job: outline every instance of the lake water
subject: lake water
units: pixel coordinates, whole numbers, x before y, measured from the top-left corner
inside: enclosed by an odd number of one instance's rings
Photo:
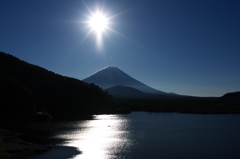
[[[50,138],[53,144],[60,147],[48,153],[38,156],[30,158],[32,159],[62,158],[83,159],[177,159],[228,159],[239,159],[240,155],[240,115],[214,115],[192,114],[170,113],[160,113],[135,112],[125,115],[98,115],[94,116],[94,120],[55,122],[42,125],[40,128],[52,131]],[[75,147],[82,153],[72,155],[70,150],[64,148],[65,146],[70,147]]]

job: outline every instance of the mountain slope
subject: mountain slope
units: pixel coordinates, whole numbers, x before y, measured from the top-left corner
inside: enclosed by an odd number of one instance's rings
[[[126,86],[134,88],[139,90],[145,93],[158,94],[165,94],[165,92],[160,91],[150,87],[133,78],[116,67],[108,67],[106,68],[101,70],[92,75],[87,78],[82,81],[84,81],[88,83],[93,83],[105,89],[112,87],[121,85],[122,86]]]
[[[133,87],[121,86],[116,86],[106,89],[107,92],[115,97],[120,98],[147,98],[151,96],[151,95],[138,90],[139,89],[131,88]]]

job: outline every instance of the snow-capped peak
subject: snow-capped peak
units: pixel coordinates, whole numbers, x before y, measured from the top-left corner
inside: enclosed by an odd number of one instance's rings
[[[148,86],[133,78],[118,68],[116,67],[107,67],[103,69],[102,69],[99,71],[90,76],[83,80],[84,81],[88,83],[93,83],[103,88],[103,89],[107,89],[111,87],[117,86],[119,85],[132,87],[139,90],[143,92],[150,93],[158,94],[160,93],[164,93],[166,92],[159,91]]]

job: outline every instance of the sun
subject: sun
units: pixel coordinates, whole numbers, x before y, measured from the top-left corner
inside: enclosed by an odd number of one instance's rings
[[[88,16],[88,20],[86,22],[88,26],[89,29],[90,27],[90,33],[95,33],[96,39],[96,43],[99,50],[103,50],[103,34],[108,34],[108,31],[112,30],[109,25],[110,24],[110,20],[111,18],[107,16],[107,14],[100,10],[95,10],[97,11],[90,11],[90,15]]]
[[[93,13],[89,19],[88,23],[91,29],[97,34],[102,34],[109,26],[108,27],[109,23],[109,20],[106,15],[105,15],[102,13],[98,11],[94,13]]]
[[[112,14],[112,13],[111,9],[106,9],[105,4],[97,4],[97,2],[94,6],[91,2],[89,6],[84,0],[82,0],[82,2],[84,6],[87,11],[86,15],[85,13],[85,18],[87,18],[83,21],[78,21],[78,22],[86,24],[84,26],[84,30],[87,29],[86,34],[83,38],[82,43],[92,34],[94,34],[94,38],[96,41],[97,50],[101,52],[104,52],[104,40],[108,40],[105,38],[109,38],[111,34],[112,33],[116,34],[127,39],[129,39],[127,37],[122,34],[118,32],[114,29],[112,27],[116,26],[116,20],[115,18],[122,14],[126,12],[127,11],[116,13],[118,14]],[[95,6],[95,9],[92,7]]]

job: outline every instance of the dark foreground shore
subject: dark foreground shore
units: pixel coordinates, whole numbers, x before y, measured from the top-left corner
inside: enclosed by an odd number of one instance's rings
[[[21,139],[22,134],[17,132],[11,131],[4,129],[0,129],[0,159],[27,159],[25,158],[34,159],[45,159],[49,158],[54,159],[63,159],[67,158],[72,157],[80,153],[76,148],[72,147],[56,146],[46,145],[42,145],[26,141]]]

